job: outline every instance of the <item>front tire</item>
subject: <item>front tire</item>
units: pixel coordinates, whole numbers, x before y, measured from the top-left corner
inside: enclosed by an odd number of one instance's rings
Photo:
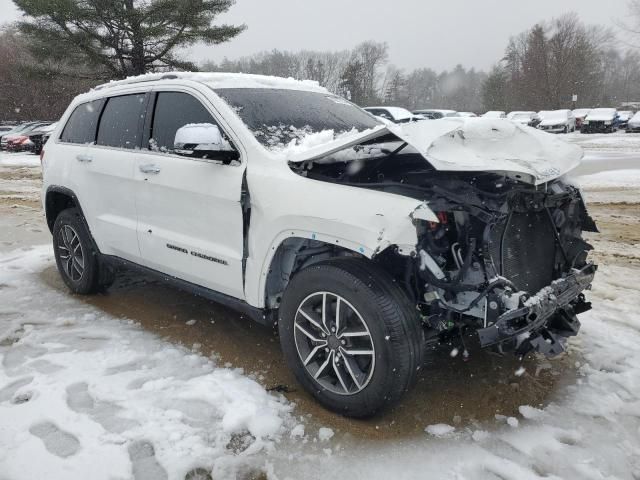
[[[423,332],[415,310],[404,293],[386,273],[370,261],[356,258],[345,258],[318,263],[299,272],[290,282],[284,294],[279,314],[279,330],[282,349],[287,363],[300,383],[327,409],[352,417],[368,417],[395,403],[414,383],[423,358]]]
[[[63,210],[56,218],[53,229],[53,242],[54,254],[58,270],[63,280],[70,290],[78,294],[90,294],[97,293],[105,289],[113,283],[114,277],[113,269],[102,261],[79,210],[75,208]]]

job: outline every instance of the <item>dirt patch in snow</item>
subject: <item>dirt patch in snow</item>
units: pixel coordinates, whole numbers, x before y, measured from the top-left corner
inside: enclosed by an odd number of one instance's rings
[[[122,272],[114,286],[106,294],[80,298],[85,302],[113,316],[127,318],[141,324],[146,330],[156,333],[173,343],[192,348],[207,356],[214,356],[220,364],[243,369],[268,389],[280,392],[297,405],[296,415],[310,416],[308,431],[324,426],[331,427],[338,435],[381,440],[422,435],[425,424],[450,423],[461,427],[494,420],[495,415],[514,416],[521,404],[544,407],[551,401],[559,386],[574,382],[576,356],[572,353],[551,361],[536,355],[530,355],[522,362],[510,354],[503,357],[479,349],[472,339],[467,340],[471,353],[469,361],[465,362],[461,355],[452,359],[450,352],[458,343],[442,347],[430,357],[415,388],[392,410],[371,420],[351,420],[327,412],[299,386],[285,365],[275,333],[224,307],[181,291],[134,272]],[[67,291],[53,266],[42,273],[43,282],[63,292]],[[521,367],[525,369],[524,374],[516,375]]]

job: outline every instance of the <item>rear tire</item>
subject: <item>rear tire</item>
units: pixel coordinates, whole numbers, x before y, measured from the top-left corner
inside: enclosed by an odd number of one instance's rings
[[[115,276],[113,268],[104,262],[97,250],[79,210],[75,207],[62,211],[56,218],[53,229],[53,242],[54,254],[58,270],[63,280],[70,290],[78,294],[90,294],[97,293],[106,289],[113,283]]]
[[[327,409],[352,417],[369,417],[397,402],[412,385],[423,362],[423,331],[415,309],[405,294],[389,275],[370,261],[356,258],[331,260],[313,265],[296,274],[285,291],[279,313],[279,333],[285,360],[301,384]]]

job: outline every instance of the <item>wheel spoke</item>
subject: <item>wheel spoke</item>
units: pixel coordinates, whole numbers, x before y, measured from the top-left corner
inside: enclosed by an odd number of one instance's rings
[[[369,333],[366,331],[359,331],[357,332],[344,332],[339,335],[338,334],[338,338],[349,337],[369,337]]]
[[[326,343],[326,341],[320,338],[315,337],[315,336],[297,323],[295,323],[295,328],[296,328],[306,336],[314,342],[322,342]]]
[[[84,265],[82,261],[81,263],[79,258],[74,256],[73,259],[73,264],[77,271],[81,274],[84,269]]]
[[[336,299],[336,305],[335,324],[336,334],[339,334],[341,328],[340,315],[341,298],[338,296]]]
[[[69,256],[65,263],[65,269],[67,274],[71,279],[72,277],[72,272],[73,258],[70,256]]]
[[[313,325],[319,330],[324,333],[327,334],[329,333],[323,326],[310,315],[301,308],[298,311],[307,321]]]
[[[351,358],[343,357],[344,362],[345,366],[353,381],[357,388],[360,389],[361,387],[356,374],[354,372],[350,362],[353,360]]]
[[[329,327],[327,326],[326,319],[327,314],[326,301],[327,294],[323,292],[322,297],[322,304],[321,308],[322,314],[322,324],[324,327],[324,331],[328,333],[329,333]]]
[[[307,366],[314,357],[319,353],[321,349],[326,347],[326,344],[327,343],[315,346],[304,361],[304,365]]]
[[[343,355],[355,356],[358,355],[373,355],[374,351],[373,350],[369,350],[361,349],[351,350],[341,347],[340,346],[340,350]]]
[[[326,368],[332,360],[333,356],[333,352],[331,351],[330,351],[326,358],[324,362],[318,369],[314,375],[314,378],[317,379]]]
[[[334,360],[333,364],[333,368],[336,375],[341,385],[345,392],[346,393],[350,392],[344,380],[340,371],[340,366]]]

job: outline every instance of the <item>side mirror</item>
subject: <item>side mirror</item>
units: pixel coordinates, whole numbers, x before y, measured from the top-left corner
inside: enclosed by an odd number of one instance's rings
[[[226,161],[237,160],[239,157],[238,153],[228,141],[223,136],[218,126],[208,123],[201,123],[199,124],[187,124],[177,130],[174,141],[174,150],[176,154],[201,158]]]

